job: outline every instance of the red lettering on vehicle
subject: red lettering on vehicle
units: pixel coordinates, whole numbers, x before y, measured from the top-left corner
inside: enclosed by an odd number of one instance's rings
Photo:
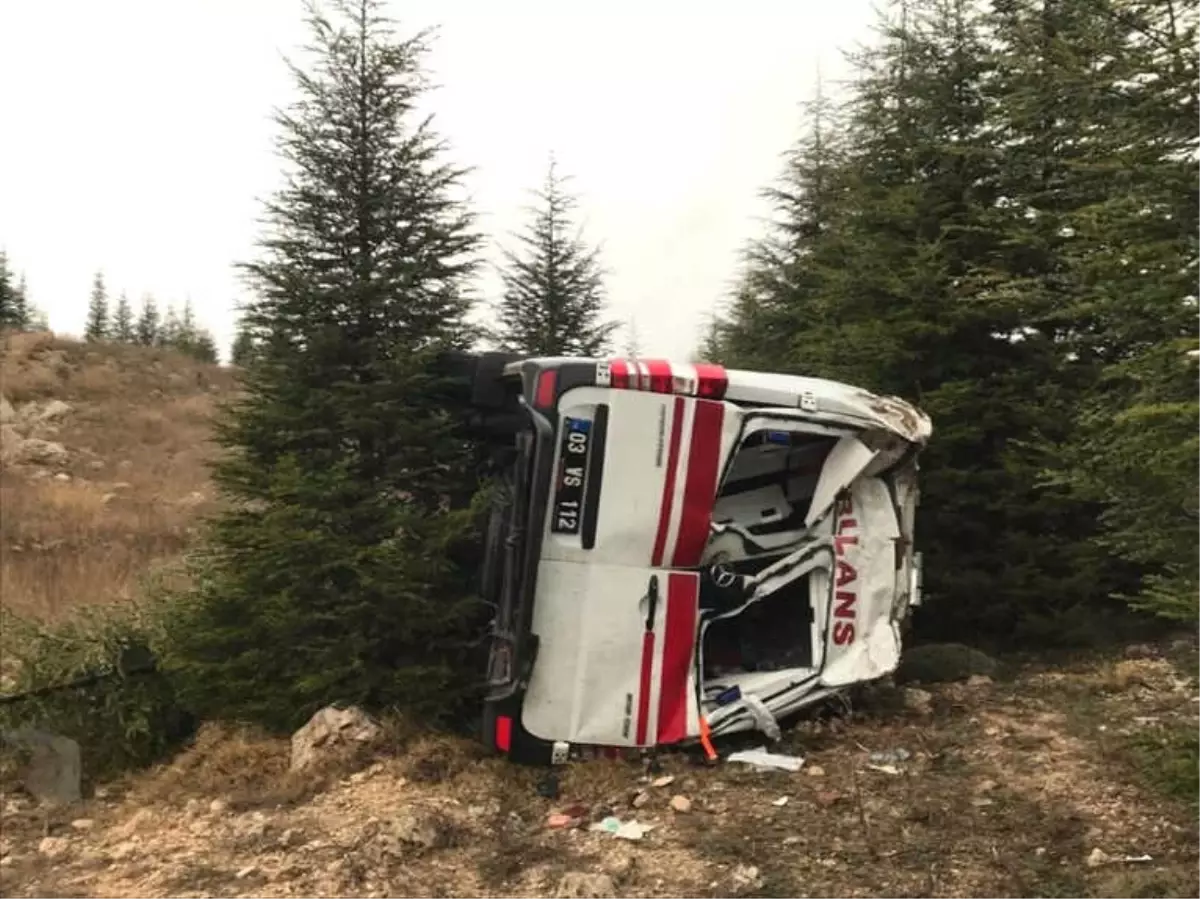
[[[833,616],[832,638],[835,645],[844,646],[852,644],[856,637],[857,601],[857,572],[854,566],[843,559],[847,546],[858,546],[858,523],[853,516],[852,499],[847,495],[837,501],[837,516],[836,535],[834,539],[837,571],[835,601]]]

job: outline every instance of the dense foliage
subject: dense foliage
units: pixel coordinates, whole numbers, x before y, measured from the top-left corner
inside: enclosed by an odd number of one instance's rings
[[[469,215],[456,198],[463,172],[444,161],[442,142],[413,109],[423,89],[424,36],[397,38],[373,1],[334,5],[332,17],[310,8],[310,60],[293,68],[299,99],[278,117],[287,184],[266,207],[269,224],[258,259],[244,266],[256,292],[244,310],[244,329],[255,348],[243,373],[243,395],[222,423],[219,438],[229,453],[214,472],[231,508],[216,520],[197,569],[198,591],[176,630],[171,662],[193,707],[206,714],[238,717],[280,727],[294,726],[327,702],[346,701],[441,717],[474,685],[477,667],[466,660],[482,630],[465,548],[472,536],[472,451],[441,399],[448,386],[432,364],[435,354],[471,344],[465,283],[474,270],[479,240]]]
[[[1197,439],[1196,366],[1184,352],[1197,346],[1196,5],[1195,0],[1007,0],[986,4],[909,0],[887,14],[878,46],[853,58],[858,77],[843,104],[820,98],[810,108],[808,137],[790,154],[781,185],[770,193],[779,215],[773,232],[751,246],[735,300],[707,337],[705,354],[730,363],[833,377],[913,399],[932,414],[936,435],[924,459],[921,525],[931,602],[919,624],[928,634],[1069,640],[1103,620],[1117,595],[1168,616],[1196,618]]]

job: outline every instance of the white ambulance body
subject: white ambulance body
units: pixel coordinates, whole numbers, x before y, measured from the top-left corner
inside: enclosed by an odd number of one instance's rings
[[[541,763],[565,760],[577,747],[650,748],[753,729],[777,737],[779,719],[850,685],[876,679],[894,670],[901,654],[901,621],[920,598],[920,557],[913,552],[918,453],[932,434],[929,418],[903,401],[826,380],[652,360],[532,359],[509,363],[501,376],[515,385],[530,425],[517,434],[508,505],[496,515],[489,536],[488,597],[497,606],[485,723],[488,741],[517,760]]]

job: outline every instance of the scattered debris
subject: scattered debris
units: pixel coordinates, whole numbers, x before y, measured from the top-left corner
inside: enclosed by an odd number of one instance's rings
[[[890,764],[880,765],[872,764],[868,764],[866,769],[893,776],[897,776],[902,772],[894,765]]]
[[[780,770],[792,772],[799,771],[804,763],[804,759],[800,757],[771,753],[764,747],[759,747],[755,749],[738,751],[729,755],[727,761],[732,762],[738,762],[751,765],[758,771],[771,770]]]
[[[772,805],[776,807],[782,807],[786,806],[789,800],[789,797],[785,795],[773,800]]]
[[[631,801],[632,808],[640,808],[646,805],[649,801],[651,797],[650,792],[642,790],[635,795]]]
[[[252,876],[258,873],[259,870],[257,865],[251,864],[238,870],[235,875],[236,879],[241,880]]]
[[[640,823],[636,821],[630,821],[624,822],[614,816],[609,816],[591,825],[589,831],[607,833],[617,838],[635,841],[641,840],[646,833],[653,829],[655,825]]]
[[[550,829],[566,829],[577,825],[580,821],[565,813],[551,813],[547,819],[546,826]]]
[[[872,752],[869,756],[869,761],[876,765],[885,765],[907,761],[911,758],[911,753],[905,749],[901,748]]]
[[[841,792],[830,790],[825,791],[818,791],[816,794],[816,801],[820,806],[827,807],[832,805],[843,798]]]
[[[994,682],[990,676],[983,674],[973,674],[967,678],[966,682],[968,687],[974,687],[991,685]]]
[[[818,765],[812,765],[805,768],[806,774],[811,777],[821,777],[825,775],[825,769]]]
[[[72,829],[80,831],[85,831],[89,830],[93,827],[94,823],[93,819],[83,818],[71,820],[70,825]]]
[[[1101,849],[1097,847],[1093,849],[1084,862],[1088,867],[1093,868],[1099,867],[1112,861],[1111,857]]]
[[[653,781],[651,785],[656,788],[660,788],[668,786],[674,782],[675,778],[673,775],[665,775],[657,778]]]

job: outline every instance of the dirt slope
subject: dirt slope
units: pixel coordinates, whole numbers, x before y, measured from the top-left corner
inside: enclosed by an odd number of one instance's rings
[[[1195,653],[1173,664],[1141,647],[1132,659],[1090,661],[1058,670],[1027,668],[1007,682],[931,687],[930,711],[907,708],[886,690],[850,716],[800,726],[785,737],[787,748],[807,758],[800,773],[755,772],[727,762],[708,768],[677,754],[663,756],[653,778],[674,775],[673,783],[655,788],[639,763],[579,762],[562,773],[559,799],[540,798],[536,774],[481,757],[472,743],[418,739],[323,784],[286,776],[287,744],[210,731],[171,766],[139,776],[78,808],[42,815],[16,796],[5,799],[0,850],[4,896],[470,896],[474,895],[769,896],[1197,896],[1195,791],[1162,776],[1174,735],[1197,732]],[[562,812],[596,819],[610,812],[656,826],[638,843],[579,828],[550,829],[547,816]],[[868,752],[903,748],[912,756],[886,770],[871,769]],[[674,795],[691,800],[688,812],[671,809]],[[638,809],[630,805],[639,790],[648,794]]]
[[[212,503],[206,460],[211,456],[211,415],[218,401],[233,390],[233,375],[228,369],[202,364],[170,350],[113,344],[87,344],[46,333],[4,334],[0,342],[0,518],[0,581],[5,586],[0,601],[15,611],[52,618],[80,605],[118,601],[135,593],[138,581],[154,564],[175,557],[188,544],[195,521]]]

